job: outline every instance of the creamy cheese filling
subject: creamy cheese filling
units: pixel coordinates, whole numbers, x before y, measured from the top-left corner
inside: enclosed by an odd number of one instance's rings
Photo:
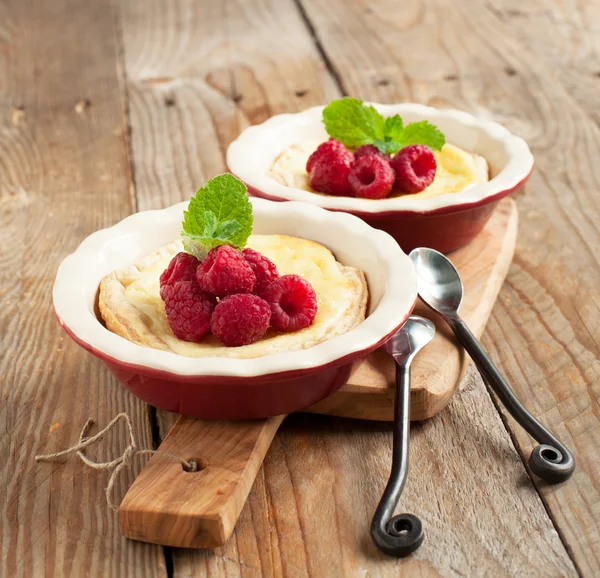
[[[291,334],[269,330],[263,338],[254,344],[235,348],[224,347],[213,335],[208,335],[199,343],[181,341],[173,335],[166,318],[164,306],[159,294],[159,278],[171,259],[182,247],[179,241],[147,258],[140,264],[109,275],[102,283],[120,283],[119,290],[125,302],[121,309],[128,309],[128,314],[137,316],[136,322],[141,320],[150,333],[165,345],[164,349],[168,349],[182,355],[193,357],[213,356],[234,357],[256,357],[273,353],[307,348],[351,329],[365,318],[367,287],[363,274],[355,268],[341,266],[328,249],[314,241],[281,235],[254,235],[249,238],[248,246],[262,253],[274,262],[281,274],[298,274],[308,280],[316,291],[318,300],[318,312],[313,325]],[[107,315],[103,313],[108,328],[131,339],[131,332],[121,331],[116,327],[118,315]],[[113,292],[101,286],[101,310],[112,307],[108,297]]]
[[[446,144],[441,151],[434,151],[437,164],[437,169],[435,178],[431,185],[419,193],[408,195],[396,190],[392,191],[390,197],[399,196],[408,196],[414,199],[423,199],[450,193],[461,192],[489,179],[487,162],[483,157],[466,151],[454,145]],[[295,144],[287,148],[278,156],[270,170],[269,176],[284,185],[311,191],[306,170],[306,163],[309,157],[316,149],[320,143],[315,141],[299,144]]]

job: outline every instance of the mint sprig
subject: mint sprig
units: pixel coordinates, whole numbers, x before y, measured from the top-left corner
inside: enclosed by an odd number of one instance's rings
[[[253,220],[252,207],[247,194],[246,186],[238,179],[230,174],[223,174],[209,180],[190,200],[188,208],[184,213],[182,237],[185,250],[202,260],[210,250],[220,245],[230,245],[239,249],[244,247],[252,231]]]
[[[346,97],[340,100],[333,100],[323,111],[323,121],[328,134],[351,148],[356,148],[365,144],[372,144],[375,140],[384,138],[384,127],[385,121],[378,111],[371,106],[367,106],[359,99]]]
[[[372,144],[385,153],[394,153],[411,144],[423,144],[434,150],[441,150],[445,142],[445,137],[439,129],[427,121],[414,122],[405,126],[399,114],[385,118],[372,106],[364,104],[362,100],[350,97],[346,97],[341,99],[330,102],[323,110],[323,122],[329,135],[350,148],[356,148],[363,145]]]

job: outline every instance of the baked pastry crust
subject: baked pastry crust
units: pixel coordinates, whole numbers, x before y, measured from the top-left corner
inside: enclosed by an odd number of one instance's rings
[[[305,349],[352,329],[365,319],[368,300],[368,285],[363,272],[353,267],[344,266],[336,261],[332,253],[321,245],[312,241],[277,235],[278,240],[283,243],[302,241],[304,247],[313,246],[322,255],[326,252],[350,287],[352,298],[343,302],[344,310],[336,309],[335,323],[329,323],[322,332],[312,333],[310,327],[293,334],[287,334],[270,330],[263,339],[252,345],[235,348],[227,348],[218,343],[213,336],[207,336],[202,344],[205,348],[192,349],[188,343],[180,341],[171,334],[169,330],[160,332],[155,330],[157,319],[160,325],[165,326],[166,316],[162,302],[157,303],[154,319],[134,304],[126,295],[127,287],[147,275],[149,269],[155,268],[159,262],[167,262],[184,248],[180,240],[175,241],[142,258],[139,262],[124,269],[113,271],[101,280],[99,295],[99,311],[109,330],[128,340],[141,346],[188,355],[193,357],[214,356],[249,358],[285,351]]]
[[[101,280],[99,295],[99,307],[103,320],[109,330],[134,343],[156,349],[171,350],[169,346],[152,331],[141,313],[125,296],[126,287],[143,276],[144,271],[166,256],[171,258],[183,249],[181,241],[175,241],[142,258],[139,262],[125,269],[113,271]]]

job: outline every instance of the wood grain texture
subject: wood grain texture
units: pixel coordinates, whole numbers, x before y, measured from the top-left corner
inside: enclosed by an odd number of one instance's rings
[[[36,3],[9,1],[0,5],[0,316],[1,348],[0,454],[5,461],[0,480],[0,574],[9,576],[66,575],[167,575],[160,549],[123,540],[102,498],[107,475],[84,470],[79,461],[35,466],[32,456],[71,444],[89,414],[101,425],[121,409],[133,415],[140,446],[151,445],[145,407],[122,391],[99,364],[64,337],[50,310],[49,293],[57,263],[89,232],[117,221],[135,208],[127,142],[127,107],[131,113],[134,171],[140,208],[156,208],[187,197],[206,178],[224,170],[223,151],[243,127],[277,113],[323,102],[345,91],[379,101],[411,100],[461,108],[499,121],[526,138],[533,147],[538,166],[527,195],[519,199],[523,222],[515,261],[484,341],[525,402],[575,449],[580,468],[570,483],[558,488],[538,487],[583,576],[595,576],[599,569],[599,432],[598,299],[600,239],[598,228],[600,169],[596,162],[600,140],[594,71],[598,52],[597,7],[593,2],[527,3],[435,0],[409,3],[375,0],[365,3],[265,0],[214,2],[189,0],[115,3],[44,0]],[[429,539],[416,557],[400,562],[379,556],[367,539],[368,524],[389,471],[390,426],[313,416],[293,416],[276,439],[230,543],[220,550],[201,552],[174,551],[173,575],[279,576],[491,575],[566,576],[575,572],[478,377],[470,373],[464,390],[437,419],[413,428],[412,469],[402,506],[424,517]],[[124,435],[98,448],[97,457],[105,459],[124,450]],[[525,456],[532,443],[516,429],[513,434]],[[120,23],[125,47],[125,64],[120,65]],[[133,476],[124,473],[116,491],[121,492]]]
[[[62,463],[35,463],[34,455],[58,451],[74,443],[88,416],[102,426],[121,410],[132,416],[140,447],[152,444],[146,407],[123,390],[98,361],[70,340],[55,320],[51,304],[52,283],[59,262],[91,232],[120,220],[132,211],[123,82],[118,72],[119,47],[113,11],[107,2],[95,1],[93,11],[80,2],[68,0],[44,0],[33,3],[16,0],[0,4],[0,458],[0,575],[8,577],[69,576],[166,576],[162,549],[136,544],[121,537],[116,516],[107,506],[104,493],[109,473],[90,470],[75,456]],[[128,440],[124,428],[88,453],[101,461],[121,454]],[[125,471],[116,484],[114,500],[118,500],[135,475]]]
[[[530,0],[525,3],[518,0],[494,0],[487,3],[487,9],[507,27],[511,29],[511,35],[546,64],[550,78],[559,82],[582,110],[586,111],[596,124],[600,126],[600,103],[597,96],[600,73],[600,3],[593,1]]]
[[[131,118],[133,161],[139,210],[160,208],[188,198],[209,178],[225,171],[224,152],[231,141],[248,125],[264,121],[271,115],[320,103],[338,95],[333,82],[305,30],[299,12],[293,4],[271,0],[259,2],[229,1],[225,3],[193,0],[178,0],[174,2],[127,0],[119,3],[123,32]]]
[[[461,305],[461,316],[477,337],[481,336],[509,268],[515,247],[518,220],[516,205],[512,199],[505,199],[500,204],[486,227],[471,244],[452,253],[451,258],[461,275],[464,289],[464,298]],[[448,325],[419,301],[414,313],[433,319],[436,325],[436,334],[433,340],[413,362],[411,372],[411,421],[418,421],[432,417],[444,409],[457,389],[469,363],[470,359],[458,345]],[[348,383],[339,390],[308,409],[308,412],[363,419],[392,421],[394,417],[395,381],[395,367],[392,358],[382,350],[378,350],[354,367]]]
[[[188,472],[171,458],[160,453],[154,455],[129,490],[119,508],[120,527],[124,536],[145,542],[190,548],[210,548],[223,545],[230,537],[260,467],[273,438],[285,416],[279,416],[263,420],[229,422],[209,421],[180,417],[159,448],[159,452],[167,453],[198,464],[198,471]]]
[[[357,96],[384,101],[413,100],[439,106],[453,106],[499,122],[526,139],[534,151],[536,167],[525,195],[519,198],[521,224],[514,263],[483,342],[527,406],[574,450],[579,467],[570,482],[554,488],[534,480],[579,569],[587,577],[600,573],[600,489],[599,485],[600,457],[597,451],[600,435],[598,336],[600,309],[597,291],[600,281],[600,231],[598,227],[600,208],[600,166],[594,161],[600,153],[600,128],[589,119],[595,99],[586,105],[578,102],[584,95],[561,83],[553,58],[539,56],[544,48],[529,49],[530,27],[515,31],[512,23],[493,10],[496,4],[443,0],[398,4],[381,0],[350,7],[339,0],[324,4],[311,0],[301,0],[328,57],[349,91]],[[545,35],[549,42],[565,38],[563,21],[557,9],[552,9],[552,16],[535,24],[550,29],[532,36]],[[510,418],[505,418],[523,456],[528,456],[533,443]],[[586,18],[590,36],[597,43],[595,19]],[[529,2],[519,8],[526,13]]]
[[[289,417],[276,437],[230,541],[223,548],[207,551],[173,550],[174,576],[306,576],[491,575],[570,576],[576,573],[479,378],[471,374],[464,390],[439,417],[413,429],[412,468],[402,508],[424,517],[428,535],[426,545],[411,559],[399,561],[379,556],[367,538],[370,518],[389,474],[391,441],[389,425],[305,415]],[[205,179],[224,170],[222,152],[246,124],[261,121],[268,115],[320,103],[341,94],[333,79],[340,77],[344,89],[375,100],[413,99],[473,109],[456,79],[443,80],[444,74],[467,75],[466,70],[445,72],[454,63],[427,27],[440,27],[451,4],[390,3],[379,9],[376,2],[361,4],[314,3],[314,10],[303,4],[330,62],[327,68],[297,6],[288,1],[213,2],[142,3],[131,0],[120,4],[131,99],[133,158],[140,208],[157,208],[185,198]],[[444,86],[453,87],[452,99],[431,97],[428,77],[438,75]],[[390,39],[418,24],[427,8],[426,22],[392,48],[377,36],[382,29]],[[497,81],[494,69],[482,75],[490,94]],[[159,417],[163,433],[167,432],[174,420],[163,412]],[[376,27],[365,32],[366,25],[378,10]],[[532,107],[526,121],[535,127],[536,112]],[[497,58],[488,46],[482,56]],[[431,46],[430,59],[421,53]],[[482,105],[474,112],[488,113]],[[327,16],[318,20],[317,9]],[[465,33],[458,24],[460,41]],[[400,52],[405,62],[397,65]]]
[[[222,548],[203,551],[173,550],[175,576],[378,576],[573,576],[577,575],[523,467],[478,375],[469,369],[461,392],[440,415],[411,428],[411,472],[398,510],[416,513],[423,521],[426,534],[424,545],[411,557],[400,561],[381,554],[372,544],[368,533],[371,517],[383,491],[391,463],[391,424],[303,414],[289,415],[277,434],[230,541]]]

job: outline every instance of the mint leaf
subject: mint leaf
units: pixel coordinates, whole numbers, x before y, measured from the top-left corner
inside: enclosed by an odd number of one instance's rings
[[[386,121],[386,128],[391,132],[387,132],[383,141],[375,141],[374,144],[381,152],[391,154],[395,153],[407,146],[414,144],[422,144],[427,146],[433,150],[441,150],[445,143],[445,138],[439,129],[427,121],[422,121],[408,124],[405,128],[400,128],[401,119],[396,120],[396,117],[389,117]]]
[[[385,119],[385,128],[384,126],[386,140],[399,142],[400,141],[404,128],[403,120],[397,113],[395,116],[389,117]]]
[[[329,135],[343,143],[346,147],[355,148],[367,144],[374,144],[382,153],[392,154],[411,144],[423,144],[434,150],[441,150],[445,143],[445,137],[439,129],[427,121],[415,122],[404,126],[402,118],[398,114],[384,119],[374,107],[365,104],[360,99],[348,97],[330,102],[323,110],[323,122]]]
[[[348,147],[355,148],[365,144],[372,144],[375,140],[384,138],[384,119],[374,107],[365,105],[361,100],[349,97],[333,101],[327,105],[323,111],[323,122],[329,135],[338,140]]]
[[[215,233],[215,237],[222,239],[230,238],[234,235],[241,230],[241,226],[239,222],[234,220],[230,220],[219,223],[218,227]]]
[[[192,239],[184,237],[182,240],[184,249],[187,252],[193,255],[201,261],[205,259],[210,250],[220,245],[227,244],[219,240],[209,237],[199,236]]]
[[[445,136],[437,127],[427,121],[421,121],[408,124],[403,131],[399,142],[402,148],[411,144],[422,144],[427,146],[433,150],[441,150],[445,142]]]
[[[205,211],[204,216],[205,225],[204,226],[204,237],[212,237],[216,230],[217,226],[217,217],[213,212],[209,210],[210,211]]]
[[[202,260],[210,250],[220,245],[228,244],[239,249],[244,247],[251,233],[253,221],[252,206],[248,198],[246,186],[238,179],[230,174],[222,174],[210,180],[191,198],[187,209],[184,213],[182,237],[185,250]]]
[[[373,144],[384,154],[390,154],[399,151],[398,145],[399,146],[397,142],[388,140],[384,140],[376,139]]]

